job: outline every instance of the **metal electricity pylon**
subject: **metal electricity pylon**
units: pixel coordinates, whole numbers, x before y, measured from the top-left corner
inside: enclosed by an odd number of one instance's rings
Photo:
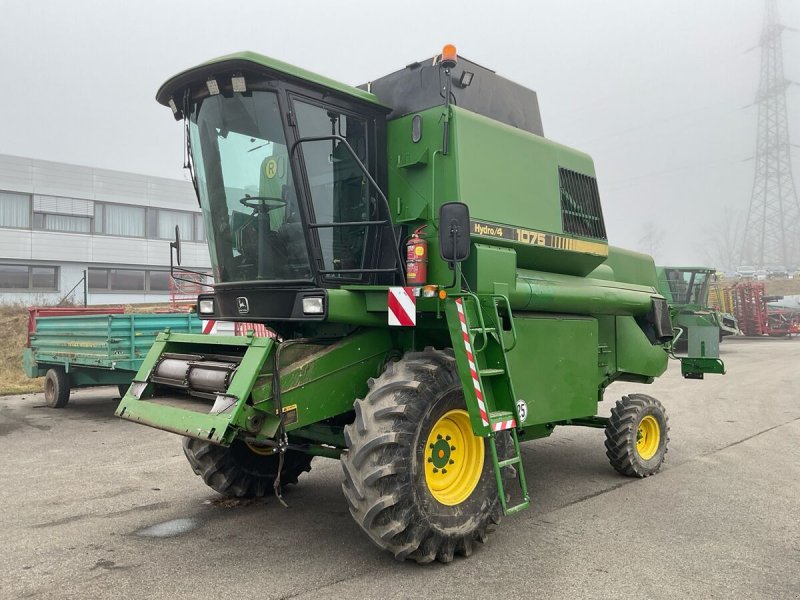
[[[761,51],[760,81],[756,103],[758,107],[758,125],[754,184],[744,233],[742,249],[742,262],[760,267],[771,265],[800,266],[800,207],[793,179],[787,110],[786,91],[791,82],[785,78],[783,64],[782,33],[786,28],[779,23],[777,0],[766,0],[765,18],[760,41]]]

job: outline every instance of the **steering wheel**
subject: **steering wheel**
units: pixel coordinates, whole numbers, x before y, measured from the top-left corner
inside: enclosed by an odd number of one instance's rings
[[[260,196],[247,196],[239,200],[241,204],[252,209],[266,213],[276,209],[285,207],[287,205],[287,201],[276,197]]]

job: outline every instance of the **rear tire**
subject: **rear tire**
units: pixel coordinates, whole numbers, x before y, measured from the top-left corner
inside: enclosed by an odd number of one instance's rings
[[[661,468],[668,450],[669,434],[668,418],[664,407],[656,398],[643,394],[631,394],[622,398],[611,411],[611,415],[605,430],[607,455],[612,466],[620,473],[627,476],[643,478],[657,473]]]
[[[52,408],[62,408],[66,406],[69,400],[70,394],[70,385],[69,378],[64,370],[60,368],[51,368],[46,372],[44,383],[44,393],[46,404]]]
[[[355,422],[344,429],[348,450],[341,458],[345,479],[342,488],[352,516],[377,546],[390,552],[399,560],[412,559],[420,563],[452,561],[454,554],[470,556],[476,541],[483,542],[500,521],[501,509],[488,440],[473,436],[466,415],[464,397],[452,351],[427,350],[407,353],[399,362],[389,364],[380,378],[368,381],[370,389],[366,397],[355,402]],[[497,451],[502,460],[511,454],[510,435],[497,436]],[[452,436],[438,436],[437,431],[446,432],[450,428]],[[453,443],[463,447],[451,451]]]
[[[279,455],[275,453],[268,453],[266,449],[252,447],[239,440],[235,440],[229,448],[193,438],[184,438],[183,443],[183,450],[195,474],[199,475],[207,485],[219,493],[229,497],[261,497],[273,493],[275,479],[277,475]],[[301,473],[310,471],[312,456],[301,452],[288,450],[285,454],[281,477],[281,485],[296,484]]]

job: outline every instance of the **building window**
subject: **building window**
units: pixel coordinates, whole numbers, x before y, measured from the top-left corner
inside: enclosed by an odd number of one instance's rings
[[[108,270],[104,269],[88,268],[88,286],[90,290],[108,290]]]
[[[34,229],[50,231],[77,233],[91,233],[92,225],[92,219],[88,217],[51,214],[34,213]]]
[[[145,209],[141,207],[107,204],[103,206],[104,220],[102,232],[109,235],[125,236],[130,237],[145,237]]]
[[[91,234],[95,233],[116,236],[173,240],[178,225],[183,241],[206,242],[202,216],[193,212],[141,207],[141,206],[113,204],[88,200],[0,191],[0,227],[31,229],[46,231]]]
[[[13,193],[9,192],[0,192],[0,226],[14,228],[30,228],[30,196],[26,194]]]
[[[170,292],[170,281],[171,277],[169,271],[149,271],[149,291],[156,292]]]
[[[7,289],[29,289],[29,267],[20,265],[0,265],[0,288]]]
[[[55,291],[58,291],[58,267],[46,266],[7,265],[0,265],[0,289],[5,290]]]
[[[195,222],[195,237],[194,239],[198,242],[206,242],[205,230],[202,215],[198,214],[194,214]]]
[[[141,270],[117,269],[111,269],[109,273],[109,285],[111,290],[116,291],[145,291],[145,271]]]
[[[90,200],[51,196],[33,195],[33,228],[39,230],[76,233],[92,233],[92,217],[94,210],[94,202]]]
[[[194,240],[194,230],[193,213],[165,210],[158,210],[156,237],[160,239],[174,239],[175,235],[175,227],[178,226],[180,230],[182,239],[189,241]]]
[[[31,288],[41,290],[58,290],[57,273],[57,267],[51,267],[31,266]]]
[[[91,292],[145,292],[162,293],[170,291],[170,271],[147,271],[139,269],[113,268],[88,268],[88,287]]]

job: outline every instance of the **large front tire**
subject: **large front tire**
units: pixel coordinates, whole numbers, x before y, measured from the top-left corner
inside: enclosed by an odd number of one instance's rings
[[[230,497],[262,497],[273,492],[275,479],[277,475],[279,456],[264,449],[251,446],[237,439],[229,448],[192,438],[185,438],[183,442],[183,450],[194,472],[210,487],[221,494]],[[310,471],[310,464],[313,457],[307,454],[290,450],[285,453],[283,467],[281,471],[281,485],[296,484],[301,473]]]
[[[365,398],[355,402],[355,422],[344,429],[348,449],[341,461],[345,477],[342,487],[353,518],[380,548],[390,551],[398,560],[411,559],[423,564],[433,561],[450,562],[455,554],[471,555],[475,541],[484,542],[488,534],[500,520],[501,511],[488,440],[472,435],[454,357],[451,352],[427,349],[422,352],[407,353],[399,362],[389,364],[381,377],[369,382],[370,389]],[[498,436],[498,453],[505,458],[510,450],[509,435]]]

